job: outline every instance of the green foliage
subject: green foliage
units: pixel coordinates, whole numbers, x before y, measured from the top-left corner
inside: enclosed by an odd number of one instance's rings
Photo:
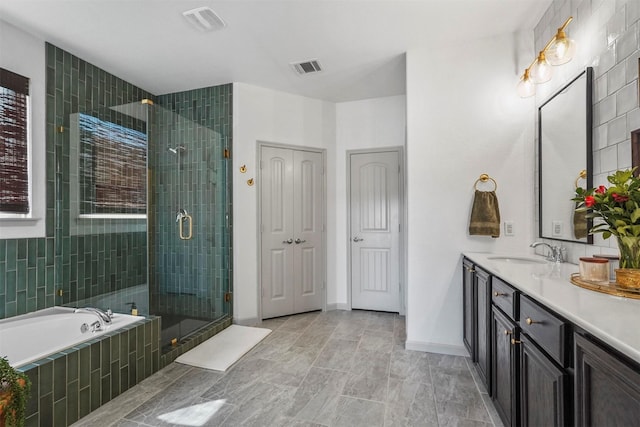
[[[578,203],[576,209],[578,211],[587,211],[587,218],[592,218],[601,221],[595,221],[590,233],[602,233],[604,240],[612,236],[621,237],[640,237],[640,178],[633,175],[636,168],[631,169],[617,171],[612,175],[608,176],[609,187],[602,186],[586,190],[580,187],[576,188],[576,196],[572,200]]]
[[[30,391],[31,384],[27,376],[23,373],[13,368],[5,357],[0,357],[0,392],[9,392],[11,398],[8,402],[3,411],[6,417],[5,421],[7,426],[15,426],[19,427],[24,426],[25,418],[25,410]]]

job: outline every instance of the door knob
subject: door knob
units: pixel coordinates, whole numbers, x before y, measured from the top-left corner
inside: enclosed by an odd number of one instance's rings
[[[281,243],[289,244],[292,244],[293,243],[293,239],[291,238],[287,239],[289,240],[285,240]]]
[[[359,242],[365,240],[362,238],[360,238],[356,236],[356,237],[353,238],[354,243],[355,242]]]
[[[295,241],[296,244],[298,244],[306,242],[306,240],[302,240],[299,238],[298,237]]]

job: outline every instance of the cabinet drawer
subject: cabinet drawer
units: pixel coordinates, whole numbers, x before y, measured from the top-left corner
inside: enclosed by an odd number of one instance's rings
[[[503,281],[496,277],[493,277],[492,282],[492,289],[491,296],[493,304],[498,307],[513,320],[517,320],[516,299],[517,294],[515,289]]]
[[[569,324],[554,314],[542,307],[526,296],[520,295],[519,319],[519,323],[523,332],[530,336],[543,350],[563,367],[568,366],[569,356],[568,346],[569,332]]]

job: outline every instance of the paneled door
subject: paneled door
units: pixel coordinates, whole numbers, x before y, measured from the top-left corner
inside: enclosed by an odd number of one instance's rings
[[[261,226],[261,289],[262,319],[322,309],[324,294],[324,253],[323,224],[324,220],[323,161],[321,152],[269,146],[262,145],[260,150]]]
[[[400,308],[400,154],[398,151],[350,153],[350,234],[351,286],[352,308],[399,312]]]

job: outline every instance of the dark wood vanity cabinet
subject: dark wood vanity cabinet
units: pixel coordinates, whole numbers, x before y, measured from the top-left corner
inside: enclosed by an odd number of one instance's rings
[[[491,394],[491,386],[490,382],[491,376],[491,330],[490,325],[491,303],[490,293],[491,291],[491,276],[485,271],[476,266],[475,271],[476,312],[477,330],[477,340],[476,344],[477,356],[477,360],[476,365],[478,374],[488,393]]]
[[[576,333],[574,337],[575,349],[575,426],[635,426],[640,425],[640,365],[618,355],[609,347]],[[636,324],[628,327],[637,327]]]
[[[475,297],[474,274],[475,272],[473,263],[467,259],[463,259],[463,342],[473,362],[477,361],[475,345],[476,326],[475,317]]]
[[[475,265],[467,259],[463,259],[463,342],[469,353],[481,380],[490,394],[490,383],[490,339],[491,335],[489,326],[491,301],[490,297],[491,285],[491,277],[489,273]]]
[[[491,347],[492,397],[494,405],[503,422],[506,427],[518,425],[519,404],[518,355],[517,348],[514,344],[519,335],[517,326],[513,320],[506,315],[497,307],[493,305],[491,320]]]
[[[520,366],[519,370],[520,394],[520,426],[562,426],[569,425],[568,415],[570,414],[571,402],[571,392],[568,372],[560,367],[534,344],[530,337],[524,334],[520,338]]]

